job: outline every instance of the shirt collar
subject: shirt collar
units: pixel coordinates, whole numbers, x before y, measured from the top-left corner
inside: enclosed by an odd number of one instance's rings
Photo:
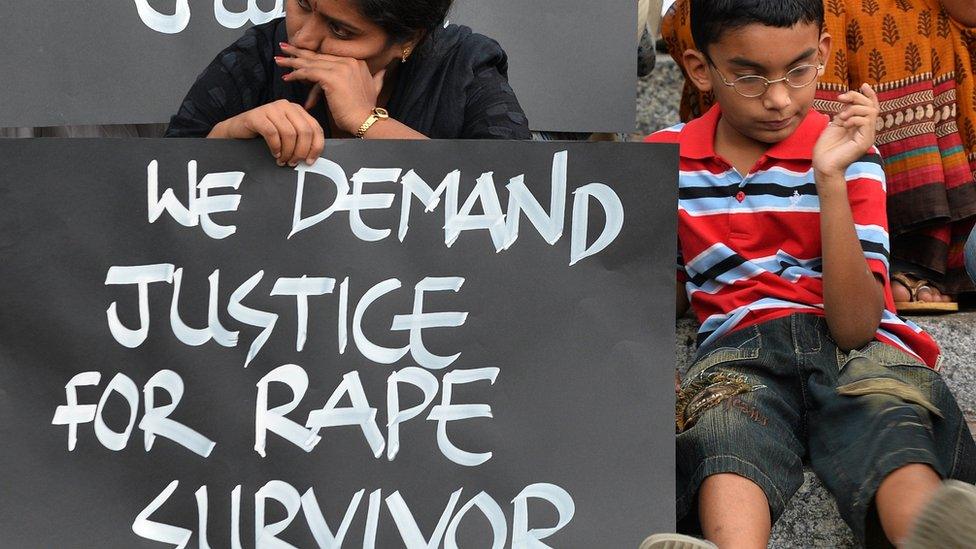
[[[720,106],[716,103],[702,116],[687,123],[679,137],[680,156],[693,159],[713,158],[717,156],[714,149],[714,140],[718,122],[721,116]]]
[[[784,140],[775,144],[766,152],[766,156],[784,160],[812,160],[813,148],[829,121],[828,117],[811,108],[795,132]],[[720,106],[716,103],[703,116],[688,123],[682,132],[679,141],[682,157],[696,159],[713,158],[717,156],[714,149],[714,140],[718,122],[722,116]]]

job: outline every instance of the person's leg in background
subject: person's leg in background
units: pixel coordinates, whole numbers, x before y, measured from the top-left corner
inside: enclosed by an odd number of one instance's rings
[[[976,284],[976,227],[975,225],[969,237],[964,249],[964,258],[967,271],[974,284]]]
[[[638,55],[638,77],[644,77],[651,73],[655,65],[656,53],[656,42],[659,35],[663,6],[663,0],[638,0],[638,22],[637,33]]]

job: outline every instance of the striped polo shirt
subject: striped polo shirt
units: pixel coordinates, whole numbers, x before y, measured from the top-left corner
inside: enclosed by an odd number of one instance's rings
[[[678,281],[683,283],[701,325],[698,338],[700,346],[705,346],[735,330],[795,313],[824,315],[820,223],[820,207],[811,160],[814,145],[830,119],[811,109],[793,135],[771,147],[747,175],[740,174],[731,164],[716,154],[713,141],[721,112],[717,104],[700,118],[656,133],[646,138],[647,142],[680,144],[678,247]],[[889,261],[889,241],[886,208],[886,184],[881,158],[875,147],[866,155],[850,166],[846,173],[849,200],[857,233],[869,269],[883,280],[886,307],[875,339],[911,354],[938,370],[940,351],[935,341],[915,324],[896,315],[888,277]]]

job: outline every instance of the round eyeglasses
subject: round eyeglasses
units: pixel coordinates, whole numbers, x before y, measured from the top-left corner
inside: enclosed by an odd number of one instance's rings
[[[824,63],[815,65],[811,64],[801,65],[794,68],[787,72],[785,76],[779,79],[771,80],[759,75],[746,75],[729,82],[721,71],[713,65],[709,63],[721,77],[725,85],[731,87],[739,94],[748,98],[755,98],[765,94],[770,85],[784,81],[790,88],[797,89],[805,88],[814,82],[824,68]]]

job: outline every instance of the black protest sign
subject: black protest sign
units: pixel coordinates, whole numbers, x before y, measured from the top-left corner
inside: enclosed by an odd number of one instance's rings
[[[5,83],[0,109],[0,127],[152,123],[168,122],[197,76],[216,55],[242,35],[246,28],[283,15],[285,0],[90,0],[83,2],[27,2],[6,10],[0,20],[0,73]],[[557,131],[591,131],[631,132],[635,123],[634,79],[636,72],[635,35],[636,9],[632,2],[589,2],[582,0],[548,0],[543,4],[518,0],[457,0],[448,19],[499,41],[509,55],[510,80],[534,129]]]
[[[634,547],[646,533],[673,528],[673,311],[676,150],[668,145],[462,142],[328,142],[325,159],[293,169],[275,167],[263,143],[196,140],[1,140],[0,145],[0,420],[0,484],[3,488],[0,521],[5,546],[19,547],[467,547]]]

